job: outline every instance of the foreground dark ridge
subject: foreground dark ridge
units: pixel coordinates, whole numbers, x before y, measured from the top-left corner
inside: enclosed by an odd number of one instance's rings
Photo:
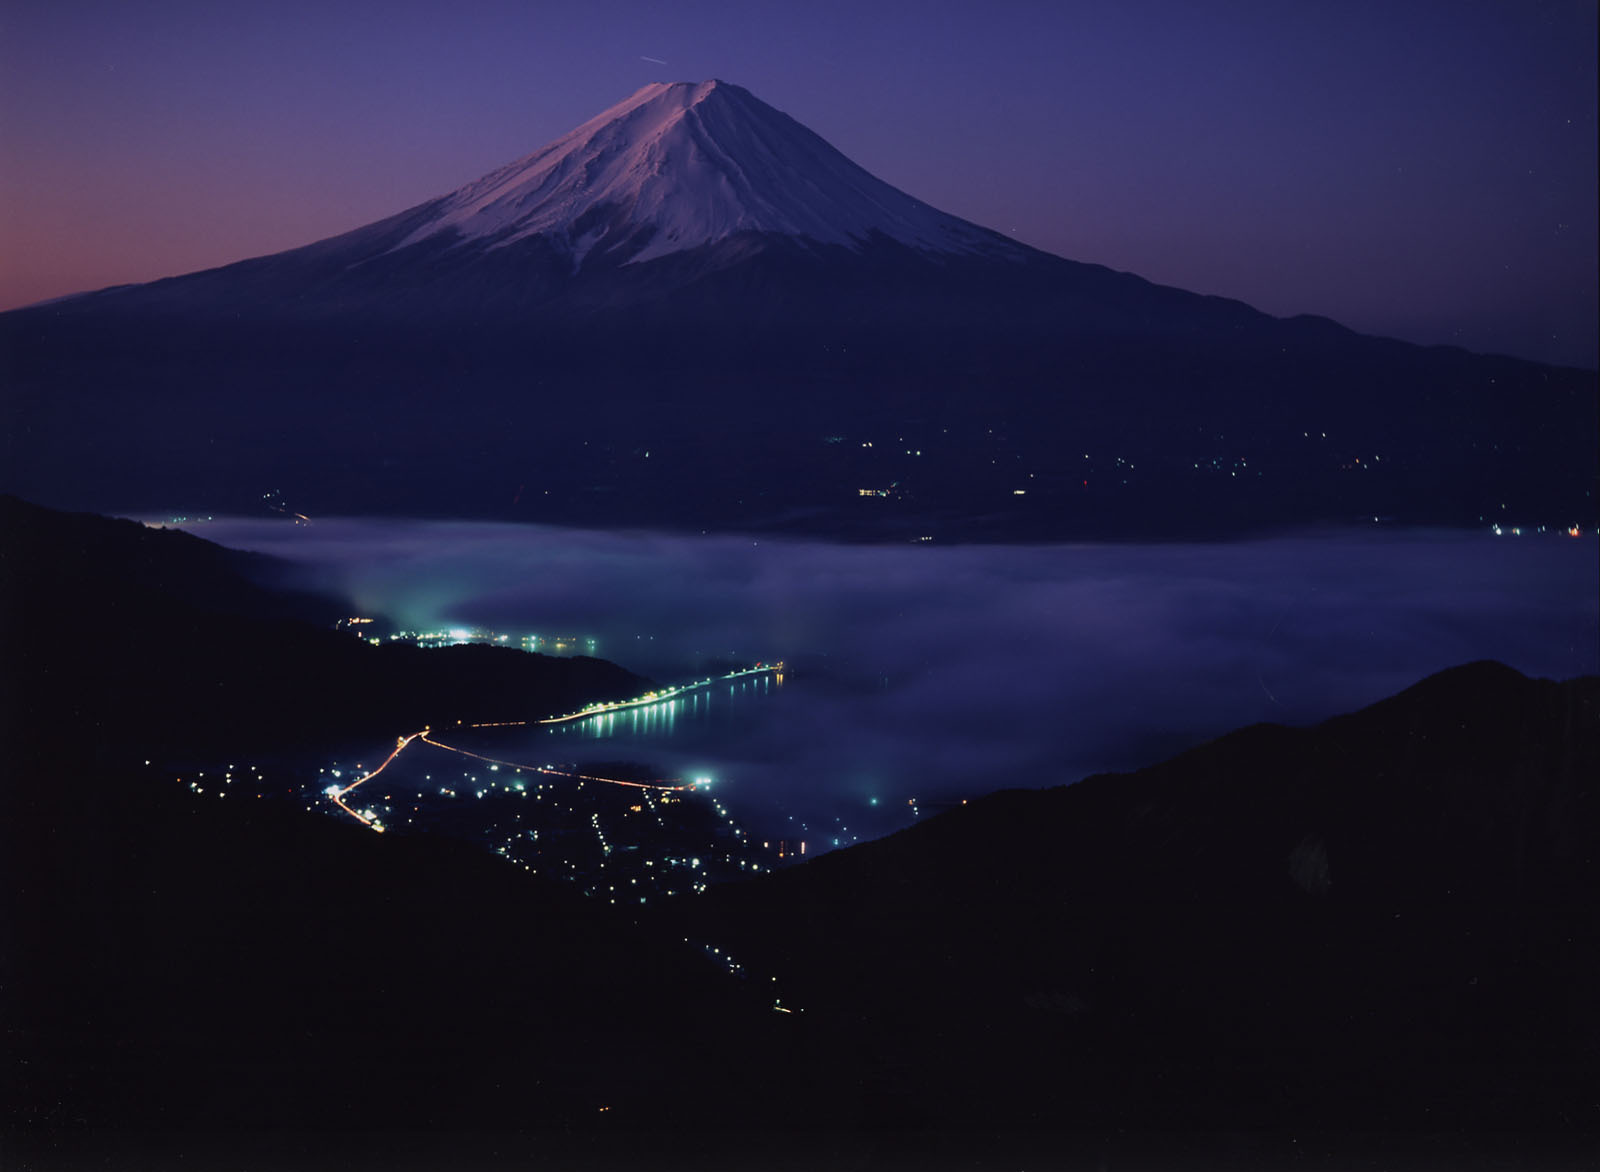
[[[392,737],[398,721],[445,723],[459,713],[526,717],[639,694],[650,682],[600,660],[551,658],[489,648],[370,647],[288,613],[328,604],[258,588],[244,572],[272,569],[185,534],[0,499],[0,645],[5,661],[0,839],[6,945],[0,956],[7,1062],[0,1085],[0,1126],[7,1137],[125,1129],[182,1133],[306,1127],[335,1129],[590,1125],[604,1106],[629,1119],[660,1117],[656,1073],[671,1063],[693,1086],[718,1074],[702,1043],[727,1031],[771,1048],[772,1013],[718,981],[702,956],[556,883],[532,877],[471,846],[423,837],[382,836],[243,793],[230,807],[173,782],[167,758],[211,763],[253,753]]]
[[[99,630],[63,623],[45,651],[6,661],[13,680],[0,823],[9,946],[3,953],[7,1050],[4,1126],[33,1135],[108,1136],[129,1128],[213,1138],[298,1129],[554,1130],[564,1134],[709,1136],[737,1128],[844,1135],[845,1153],[905,1132],[1024,1130],[1104,1152],[1108,1134],[1282,1130],[1347,1136],[1506,1133],[1524,1155],[1573,1144],[1591,1127],[1600,1024],[1590,995],[1600,971],[1596,907],[1600,680],[1534,681],[1495,663],[1452,669],[1366,710],[1310,729],[1249,728],[1152,768],[1045,792],[1000,792],[893,837],[685,904],[666,919],[633,919],[463,847],[197,798],[125,763],[147,743],[167,744],[171,726],[125,721],[118,706],[180,704],[197,695],[225,720],[233,679],[149,674],[143,697],[92,681]],[[105,567],[122,539],[147,540],[115,523],[34,512],[35,557],[7,559],[6,601],[25,596],[57,618],[81,603],[70,567]],[[285,636],[275,667],[322,669],[328,691],[364,677],[347,661]],[[778,973],[787,1014],[772,1013],[772,989],[733,980],[682,944],[713,939],[754,974]],[[214,630],[197,607],[169,601],[155,629],[180,650]],[[154,563],[193,545],[154,533]],[[60,663],[83,667],[81,691],[51,680]],[[6,607],[6,648],[19,646],[19,608]],[[110,749],[93,730],[121,730]]]
[[[346,603],[277,589],[287,569],[257,555],[243,555],[177,530],[151,529],[131,521],[58,512],[0,496],[0,603],[4,608],[0,710],[18,743],[50,755],[67,746],[91,750],[107,764],[175,754],[190,762],[364,737],[384,740],[406,730],[467,720],[517,720],[640,695],[652,682],[604,661],[585,657],[558,658],[484,646],[426,650],[400,643],[371,647],[331,628]]]
[[[878,842],[831,853],[799,868],[714,892],[680,912],[695,930],[727,939],[756,965],[786,972],[815,1019],[819,1046],[859,1071],[861,1093],[886,1114],[934,1125],[943,1117],[998,1117],[1026,1126],[1067,1119],[1120,1120],[1133,1127],[1570,1129],[1600,1124],[1591,1090],[1600,1071],[1600,1021],[1588,992],[1600,971],[1600,680],[1532,681],[1501,665],[1483,662],[1436,675],[1392,699],[1309,730],[1251,727],[1136,774],[1099,776],[1060,790],[1000,792]]]

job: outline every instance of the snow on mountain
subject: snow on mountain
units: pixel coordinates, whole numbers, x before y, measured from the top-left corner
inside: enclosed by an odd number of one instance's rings
[[[541,149],[423,207],[426,220],[401,241],[397,249],[448,234],[490,249],[540,235],[571,257],[575,271],[590,254],[628,263],[650,260],[750,232],[777,234],[829,245],[857,247],[876,233],[925,252],[1021,257],[1026,251],[995,233],[933,209],[869,174],[804,126],[735,85],[714,80],[697,83],[652,84]]]

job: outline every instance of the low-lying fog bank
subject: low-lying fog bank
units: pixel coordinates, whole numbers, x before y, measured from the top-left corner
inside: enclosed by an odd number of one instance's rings
[[[735,800],[816,817],[869,800],[937,802],[1002,786],[1060,784],[1100,770],[1141,766],[1208,737],[1254,722],[1308,723],[1370,703],[1445,667],[1476,659],[1496,658],[1528,674],[1561,678],[1600,671],[1600,577],[1592,538],[1431,531],[1321,534],[1220,544],[1004,546],[842,546],[822,542],[589,531],[494,524],[333,519],[309,523],[219,520],[196,529],[208,539],[293,560],[314,584],[343,592],[363,612],[384,614],[407,627],[466,626],[593,637],[597,654],[670,683],[712,659],[785,659],[794,667],[781,695],[750,704],[748,721],[718,722],[713,735],[655,747],[664,765],[714,766]],[[621,746],[594,749],[615,759]]]

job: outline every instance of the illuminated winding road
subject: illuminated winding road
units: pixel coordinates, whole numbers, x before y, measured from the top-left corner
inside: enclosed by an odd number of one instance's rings
[[[424,737],[429,729],[425,729],[397,739],[396,747],[379,766],[343,788],[331,786],[325,791],[332,801],[350,815],[377,832],[382,833],[384,828],[375,819],[367,817],[349,806],[342,800],[344,796],[357,787],[381,773],[418,737]]]

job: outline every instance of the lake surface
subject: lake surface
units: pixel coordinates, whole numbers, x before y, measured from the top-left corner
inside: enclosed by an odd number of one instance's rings
[[[898,825],[913,798],[923,811],[1002,787],[1063,784],[1102,770],[1135,768],[1242,725],[1265,721],[1304,725],[1373,702],[1441,669],[1477,659],[1496,658],[1530,675],[1563,678],[1600,671],[1600,575],[1593,536],[1423,531],[1341,531],[1216,544],[1005,546],[842,546],[812,541],[617,533],[491,524],[329,519],[310,523],[218,520],[194,530],[211,540],[296,561],[314,584],[343,591],[360,610],[385,614],[407,627],[482,626],[504,631],[558,631],[596,638],[597,653],[668,684],[703,675],[708,661],[786,660],[784,681],[601,723],[530,735],[506,748],[537,755],[558,746],[565,760],[645,760],[673,775],[710,775],[733,811],[763,832],[797,818],[829,842]]]

